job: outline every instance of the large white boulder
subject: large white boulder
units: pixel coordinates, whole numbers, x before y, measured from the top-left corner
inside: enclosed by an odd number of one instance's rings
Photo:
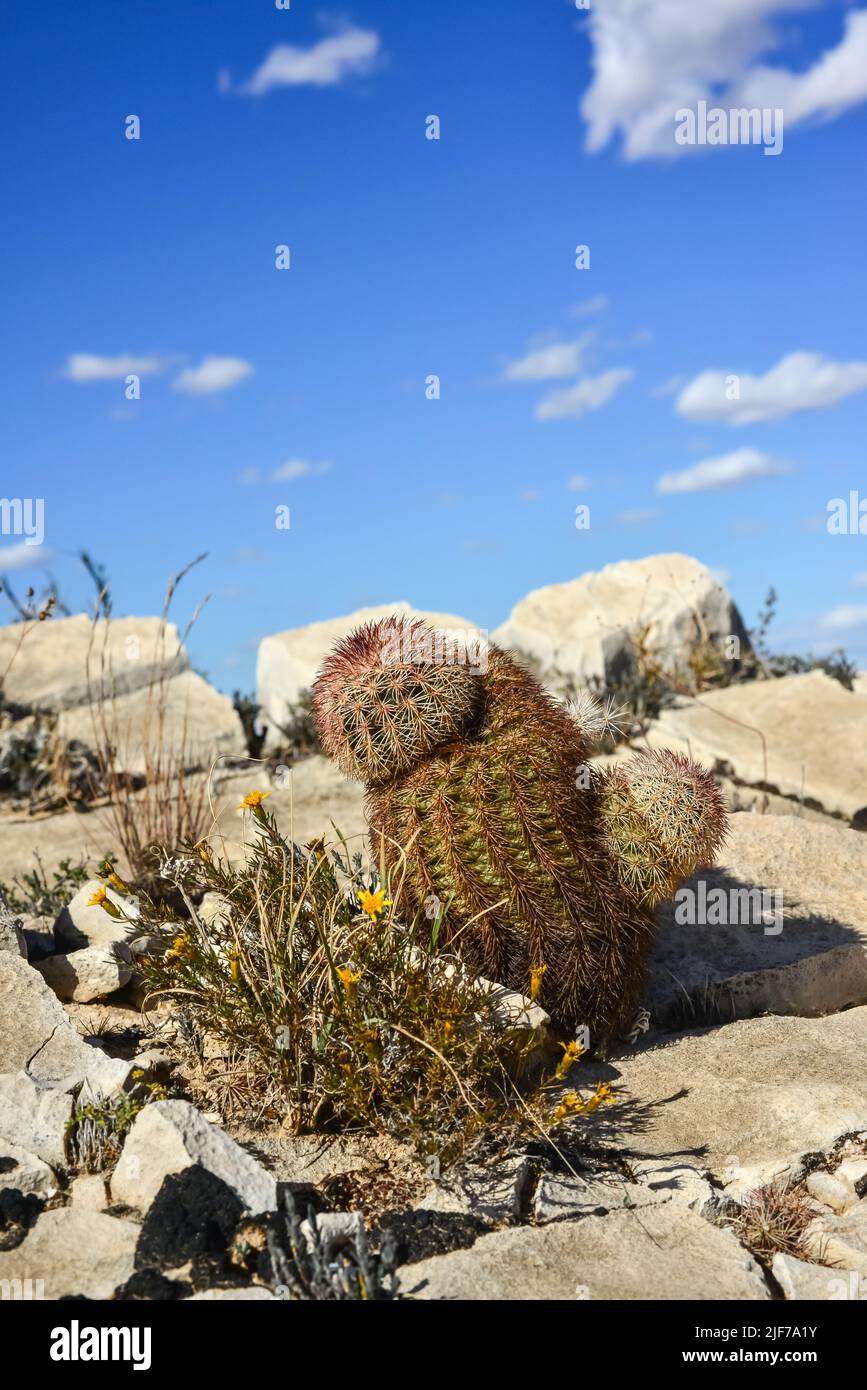
[[[335,644],[366,623],[397,615],[406,619],[421,618],[437,629],[475,633],[480,631],[472,621],[455,615],[417,610],[404,601],[361,609],[353,613],[277,633],[264,638],[259,645],[257,668],[257,699],[268,727],[285,725],[302,692],[310,689],[323,662]]]
[[[9,703],[27,708],[61,709],[85,704],[102,683],[119,693],[135,690],[147,685],[156,672],[164,670],[173,675],[188,669],[188,658],[174,625],[153,617],[134,617],[95,622],[86,614],[80,614],[63,618],[53,618],[30,627],[22,639],[22,625],[18,623],[0,628],[0,672],[9,669],[4,680],[4,696]]]
[[[509,618],[491,634],[492,642],[530,658],[548,685],[557,690],[571,683],[580,687],[595,679],[613,682],[634,668],[639,643],[649,658],[670,673],[683,671],[695,642],[708,638],[720,649],[725,638],[738,637],[742,654],[749,646],[744,624],[733,601],[712,571],[691,556],[664,554],[609,565],[570,581],[534,590],[514,607]]]
[[[216,690],[196,672],[186,670],[165,681],[114,697],[95,707],[79,706],[61,712],[57,726],[57,737],[65,744],[76,741],[90,748],[105,744],[107,737],[115,751],[115,767],[120,772],[143,777],[150,767],[208,768],[220,756],[235,758],[246,756],[246,744],[240,719],[230,697]]]

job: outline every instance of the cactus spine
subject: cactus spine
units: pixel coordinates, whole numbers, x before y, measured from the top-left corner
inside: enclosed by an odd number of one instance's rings
[[[343,642],[327,660],[313,689],[313,708],[322,745],[347,774],[364,780],[374,852],[395,866],[404,850],[409,911],[419,911],[432,894],[447,905],[446,936],[475,969],[527,994],[534,979],[543,1004],[565,1030],[588,1024],[594,1046],[606,1042],[635,1015],[653,930],[653,909],[694,866],[711,858],[724,833],[724,811],[715,783],[700,768],[671,754],[646,754],[604,773],[587,765],[588,743],[581,724],[523,668],[494,646],[488,649],[485,673],[425,656],[436,650],[435,635],[423,623],[392,619],[368,625]]]

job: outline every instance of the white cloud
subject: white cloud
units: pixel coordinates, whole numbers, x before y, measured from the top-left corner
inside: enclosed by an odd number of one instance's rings
[[[577,304],[570,310],[570,317],[576,318],[593,316],[602,313],[608,309],[609,305],[608,297],[603,294],[599,294]]]
[[[370,73],[380,50],[381,42],[378,33],[349,26],[334,36],[323,39],[307,48],[283,44],[274,46],[249,81],[240,88],[241,92],[252,95],[261,95],[274,88],[285,86],[307,86],[322,87],[339,85],[346,76]]]
[[[648,524],[659,516],[659,510],[655,508],[636,508],[618,513],[615,518],[618,523],[624,525],[641,525]]]
[[[867,9],[845,14],[841,39],[801,73],[756,61],[781,47],[786,32],[772,20],[810,7],[816,0],[714,0],[713,4],[685,0],[607,0],[591,8],[588,15],[593,52],[593,78],[580,107],[588,125],[587,150],[601,151],[620,131],[625,158],[633,160],[657,156],[673,157],[695,147],[675,144],[675,112],[703,100],[726,109],[746,107],[782,108],[787,128],[811,118],[828,119],[867,99]]]
[[[62,374],[66,379],[77,383],[99,381],[120,380],[131,374],[141,376],[158,374],[165,370],[166,362],[157,356],[148,356],[122,355],[111,357],[82,353],[73,353],[68,355]]]
[[[538,501],[541,494],[536,488],[526,488],[521,495],[521,500],[526,504],[532,504]]]
[[[687,379],[685,375],[681,374],[677,374],[670,377],[652,389],[648,394],[654,398],[664,397],[673,395],[679,391]]]
[[[208,356],[196,367],[184,369],[173,382],[174,390],[192,395],[204,395],[216,393],[234,387],[251,375],[254,371],[252,364],[240,358],[219,356]]]
[[[851,584],[856,587],[867,587],[867,570],[854,574],[851,580]]]
[[[44,545],[33,545],[22,542],[0,548],[0,574],[14,571],[40,567],[53,557],[54,552]]]
[[[827,630],[847,630],[861,627],[867,625],[867,605],[843,605],[832,610],[821,618],[821,626]]]
[[[237,476],[237,481],[244,486],[252,486],[259,482],[260,478],[260,474],[259,469],[253,466],[250,466],[243,469]]]
[[[682,471],[664,474],[657,479],[656,490],[662,494],[685,493],[738,485],[754,478],[779,476],[791,471],[786,464],[752,448],[743,448],[719,457],[706,459]]]
[[[582,474],[575,474],[570,476],[567,482],[567,487],[569,491],[576,492],[582,492],[590,488],[591,484],[591,480]]]
[[[507,364],[504,373],[504,379],[510,381],[540,381],[555,378],[562,378],[574,375],[581,370],[584,354],[593,336],[592,331],[588,331],[572,342],[555,342],[530,351],[522,358]]]
[[[620,368],[609,370],[596,377],[585,377],[571,387],[552,392],[539,403],[535,412],[536,418],[540,421],[559,418],[578,418],[587,411],[598,409],[610,400],[622,386],[634,376],[632,369]]]
[[[675,410],[686,418],[717,421],[738,425],[778,419],[803,410],[826,408],[853,394],[867,389],[867,362],[838,363],[815,353],[801,351],[789,354],[763,375],[734,374],[713,370],[704,371],[687,384],[675,402]],[[736,384],[738,399],[728,399]]]
[[[326,461],[315,463],[299,458],[293,458],[288,460],[273,471],[271,475],[272,482],[289,481],[307,476],[320,475],[330,472],[333,466],[331,462]]]

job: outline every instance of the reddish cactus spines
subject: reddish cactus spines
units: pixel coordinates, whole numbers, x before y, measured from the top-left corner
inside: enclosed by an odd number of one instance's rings
[[[367,624],[338,645],[326,662],[313,690],[313,709],[321,744],[345,774],[375,785],[403,773],[438,746],[469,732],[481,709],[484,688],[466,666],[434,661],[439,645],[434,632],[422,622],[394,618]]]
[[[605,773],[599,783],[599,826],[621,882],[637,900],[651,909],[674,893],[677,884],[699,864],[712,862],[725,837],[726,817],[722,795],[711,774],[682,755],[669,750],[641,752],[627,762],[615,766]]]
[[[427,657],[434,634],[423,624],[390,619],[364,628],[345,641],[327,661],[314,688],[314,711],[322,744],[348,774],[361,777],[368,785],[368,815],[375,853],[394,865],[406,851],[405,908],[419,913],[432,894],[447,906],[445,929],[450,940],[479,972],[525,992],[537,981],[540,1001],[565,1029],[586,1023],[595,1046],[610,1038],[635,1015],[653,930],[653,908],[717,843],[725,821],[715,786],[701,770],[673,755],[642,757],[607,774],[586,773],[587,744],[580,723],[525,670],[503,652],[490,647],[485,672]]]

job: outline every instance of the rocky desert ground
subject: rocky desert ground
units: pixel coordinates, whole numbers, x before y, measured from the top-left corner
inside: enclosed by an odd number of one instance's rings
[[[240,863],[246,854],[243,798],[263,790],[282,833],[301,846],[338,828],[351,848],[366,851],[363,792],[304,740],[305,695],[332,644],[369,618],[417,611],[400,602],[265,637],[259,650],[256,719],[243,721],[233,702],[194,671],[175,631],[155,618],[117,618],[94,629],[86,614],[0,629],[0,881],[0,1285],[9,1297],[212,1300],[358,1296],[358,1279],[341,1292],[327,1271],[370,1262],[368,1291],[418,1299],[867,1299],[867,674],[845,683],[819,668],[778,676],[753,663],[749,634],[728,593],[702,564],[686,556],[650,556],[528,594],[490,638],[524,660],[564,700],[587,686],[626,693],[665,689],[598,758],[612,761],[643,747],[685,751],[714,772],[730,810],[729,836],[716,864],[697,871],[682,898],[661,908],[643,1019],[631,1042],[579,1061],[567,1083],[583,1096],[610,1085],[615,1102],[588,1118],[583,1142],[560,1159],[540,1144],[437,1171],[397,1137],[358,1132],[291,1134],[276,1120],[203,1101],[183,1064],[183,1021],[173,1000],[148,997],[126,927],[91,900],[105,886],[96,866],[110,852],[121,883],[129,877],[117,812],[150,828],[158,766],[202,796],[209,853]],[[299,1240],[319,1274],[298,1285],[286,1262]],[[527,1000],[521,1023],[545,1047],[546,1017]],[[437,629],[471,630],[471,616],[423,614]],[[697,655],[718,662],[710,678],[697,675]],[[105,753],[105,710],[110,714],[111,767]],[[161,691],[158,725],[151,701]]]

